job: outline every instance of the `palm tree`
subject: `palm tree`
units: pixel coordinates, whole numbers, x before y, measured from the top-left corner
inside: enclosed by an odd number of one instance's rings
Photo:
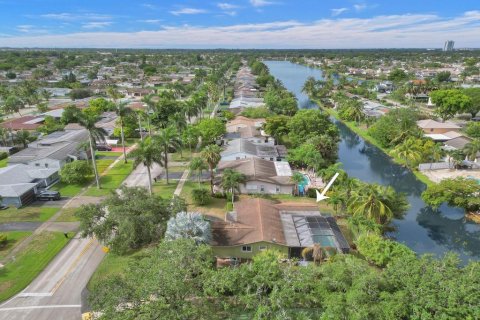
[[[209,167],[210,172],[210,176],[211,194],[213,195],[214,174],[214,170],[216,166],[217,166],[221,159],[221,155],[222,150],[218,145],[214,144],[206,146],[202,151],[201,154],[202,158],[206,161]]]
[[[146,104],[147,108],[146,113],[148,132],[149,130],[149,135],[152,136],[152,133],[150,119],[150,113],[153,109],[155,105],[155,103],[153,100],[154,95],[148,95],[144,97],[143,96],[142,101]]]
[[[121,137],[122,146],[124,158],[124,163],[127,163],[126,149],[125,147],[124,126],[124,120],[126,116],[132,112],[132,110],[128,107],[126,102],[122,102],[117,105],[115,111],[120,121]]]
[[[348,201],[348,210],[355,216],[359,215],[375,221],[380,224],[385,224],[392,218],[394,214],[388,203],[387,196],[388,191],[386,187],[373,184],[366,184],[353,192],[351,197]]]
[[[148,137],[139,143],[136,149],[131,152],[131,156],[133,157],[134,161],[134,167],[141,163],[143,163],[147,170],[148,178],[148,184],[150,196],[152,193],[152,187],[151,168],[155,162],[156,163],[163,167],[162,151],[161,146],[157,142],[157,141],[150,137]]]
[[[154,137],[155,142],[160,146],[161,153],[163,154],[163,163],[166,173],[166,180],[167,184],[169,183],[168,170],[168,153],[170,149],[176,150],[180,147],[181,143],[178,133],[174,127],[170,126],[161,130],[158,135]]]
[[[195,157],[190,161],[189,168],[192,171],[197,171],[198,176],[197,176],[199,187],[200,185],[200,181],[203,170],[207,170],[208,168],[208,166],[204,159],[200,157]]]
[[[477,138],[466,144],[463,150],[469,160],[475,160],[477,157],[477,155],[480,151],[480,139],[478,138]]]
[[[245,175],[241,173],[231,169],[225,169],[223,172],[221,186],[223,190],[229,190],[232,194],[232,203],[233,205],[234,201],[235,190],[238,190],[240,193],[240,185],[241,183],[245,183],[246,179]]]
[[[0,138],[2,142],[3,146],[7,146],[8,130],[6,128],[0,127]]]
[[[441,144],[436,143],[431,147],[430,152],[431,159],[430,168],[431,170],[433,162],[438,162],[442,157],[444,152],[440,145]]]
[[[316,90],[316,83],[317,83],[314,77],[310,76],[311,77],[308,77],[304,84],[302,88],[302,92],[306,94],[309,98],[314,98],[314,94]]]
[[[29,132],[25,130],[21,130],[16,133],[16,138],[18,142],[22,144],[24,148],[27,148],[29,141],[30,143],[31,136],[30,132]]]
[[[324,258],[324,254],[323,250],[320,245],[321,244],[315,243],[314,243],[313,247],[307,247],[302,250],[301,254],[304,260],[307,260],[307,258],[310,254],[312,256],[314,263],[319,264]]]
[[[417,162],[422,158],[421,153],[418,149],[418,147],[416,143],[416,139],[411,137],[407,139],[402,143],[398,145],[390,151],[390,154],[398,157],[403,159],[407,168],[411,168],[411,164],[415,164]]]
[[[292,176],[291,175],[291,180],[294,184],[294,188],[296,196],[297,195],[299,195],[299,189],[298,187],[300,183],[304,181],[305,178],[303,174],[299,172],[294,172]]]
[[[104,128],[96,127],[96,123],[100,120],[98,116],[90,114],[79,112],[78,115],[78,123],[86,129],[89,133],[90,150],[92,159],[92,163],[94,171],[97,188],[100,189],[100,184],[98,172],[96,164],[94,145],[95,145],[95,141],[105,141],[105,136],[107,136],[107,133]]]

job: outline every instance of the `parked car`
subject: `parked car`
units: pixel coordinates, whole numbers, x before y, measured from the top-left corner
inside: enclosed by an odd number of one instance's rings
[[[36,196],[37,200],[42,200],[47,201],[54,200],[52,201],[60,200],[61,198],[61,196],[59,192],[58,191],[54,191],[44,190],[46,191],[42,191]]]
[[[111,151],[112,149],[113,148],[109,145],[103,144],[98,144],[96,147],[97,150],[100,151]]]
[[[5,210],[9,208],[8,206],[0,204],[0,210]]]

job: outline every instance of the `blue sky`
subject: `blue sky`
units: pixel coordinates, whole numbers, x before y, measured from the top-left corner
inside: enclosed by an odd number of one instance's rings
[[[132,0],[0,0],[0,46],[23,47],[118,47],[191,48],[342,48],[441,47],[446,39],[456,40],[456,47],[480,47],[480,4],[478,0],[378,0],[262,0],[178,1],[158,0],[154,1]]]

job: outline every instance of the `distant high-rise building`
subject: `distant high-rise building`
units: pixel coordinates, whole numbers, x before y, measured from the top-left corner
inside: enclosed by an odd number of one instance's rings
[[[443,51],[453,51],[455,42],[452,40],[447,40],[444,45]]]

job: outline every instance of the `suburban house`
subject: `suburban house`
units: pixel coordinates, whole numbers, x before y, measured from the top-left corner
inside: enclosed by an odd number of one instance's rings
[[[86,159],[90,156],[88,151],[82,150],[81,145],[88,140],[88,131],[82,128],[78,130],[73,130],[59,131],[55,132],[29,144],[27,148],[20,151],[10,156],[9,165],[23,164],[38,168],[50,168],[58,170],[62,168],[66,163],[80,159]]]
[[[311,247],[317,243],[323,247],[343,253],[349,253],[349,245],[340,230],[334,218],[322,215],[315,204],[286,203],[278,204],[269,200],[257,198],[243,200],[235,204],[235,211],[229,213],[224,221],[212,221],[212,245],[214,253],[217,258],[231,258],[250,259],[256,254],[267,249],[273,249],[279,251],[289,258],[301,258],[301,253],[304,248]]]
[[[225,150],[221,154],[221,161],[237,160],[251,158],[258,158],[273,161],[282,161],[286,159],[287,154],[287,150],[285,146],[281,145],[255,144],[251,142],[246,139],[237,139],[227,142]]]
[[[452,131],[457,131],[461,129],[461,127],[453,123],[446,121],[448,122],[439,122],[431,119],[427,119],[425,120],[421,120],[417,121],[417,126],[425,132],[423,133],[430,134],[443,134]]]
[[[35,131],[42,125],[44,121],[44,117],[34,116],[22,116],[22,117],[14,119],[8,120],[0,124],[0,126],[13,131],[18,131],[22,130],[31,131]]]
[[[263,130],[261,130],[257,127],[253,126],[249,126],[240,128],[235,132],[228,132],[224,135],[224,139],[228,140],[240,139],[244,139],[257,144],[269,144],[274,145],[275,139],[265,134]]]
[[[292,173],[290,166],[288,162],[277,162],[254,158],[250,158],[248,159],[229,161],[223,161],[218,164],[217,171],[221,173],[226,169],[232,169],[245,175],[246,179],[245,183],[240,185],[240,193],[245,194],[292,194],[294,190],[294,184],[291,179]],[[218,176],[216,186],[220,183],[221,179]]]
[[[236,118],[226,123],[226,131],[229,132],[237,132],[241,129],[243,128],[250,127],[260,128],[265,121],[265,119],[261,118],[257,119],[253,119],[242,116],[237,116]]]
[[[43,188],[48,186],[59,179],[58,170],[51,168],[37,168],[21,164],[15,164],[0,169],[0,195],[2,198],[1,204],[19,207],[26,205],[34,200],[39,188]]]

